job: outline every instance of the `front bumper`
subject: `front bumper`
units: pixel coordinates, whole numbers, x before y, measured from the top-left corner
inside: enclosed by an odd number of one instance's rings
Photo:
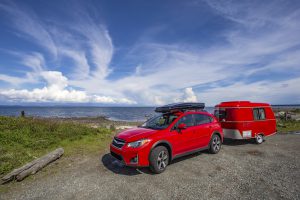
[[[148,159],[149,151],[147,147],[139,148],[130,148],[126,147],[126,143],[122,148],[118,148],[111,144],[110,147],[110,151],[112,156],[127,166],[138,167],[145,167],[149,166],[149,161]]]

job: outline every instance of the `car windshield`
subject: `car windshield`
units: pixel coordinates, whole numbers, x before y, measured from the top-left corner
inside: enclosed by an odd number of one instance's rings
[[[162,115],[155,116],[147,121],[139,127],[154,129],[158,130],[165,129],[175,120],[178,116],[174,114],[160,114]]]

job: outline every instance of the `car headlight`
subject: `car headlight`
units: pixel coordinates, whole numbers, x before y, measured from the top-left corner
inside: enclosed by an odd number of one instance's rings
[[[149,139],[142,139],[137,141],[129,143],[128,144],[127,146],[129,147],[136,148],[142,146],[146,144],[151,140]]]

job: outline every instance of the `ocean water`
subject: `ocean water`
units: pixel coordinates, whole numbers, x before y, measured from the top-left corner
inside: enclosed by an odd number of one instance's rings
[[[60,117],[64,118],[77,117],[91,117],[104,116],[112,120],[131,121],[144,121],[148,118],[146,116],[155,115],[154,111],[155,107],[91,107],[85,106],[87,107],[73,106],[75,107],[68,106],[64,107],[60,106],[0,106],[0,115],[9,116],[20,116],[21,111],[25,111],[26,116],[52,117]],[[277,105],[279,106],[272,106],[275,108],[300,108],[300,105],[283,106]],[[205,110],[213,114],[214,108],[212,107],[205,107]]]
[[[5,116],[20,116],[21,111],[25,111],[25,115],[28,116],[51,117],[60,117],[64,118],[77,117],[91,117],[104,116],[112,120],[131,121],[145,121],[147,118],[147,116],[155,115],[154,111],[155,107],[69,107],[47,106],[44,107],[40,106],[0,106],[0,115]],[[209,112],[213,112],[213,107],[206,107],[205,109]]]

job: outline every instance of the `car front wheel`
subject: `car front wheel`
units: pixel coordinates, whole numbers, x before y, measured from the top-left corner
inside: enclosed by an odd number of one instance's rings
[[[169,163],[169,153],[166,147],[162,146],[159,146],[155,148],[151,151],[150,158],[150,167],[151,171],[157,174],[162,173],[166,168]]]

